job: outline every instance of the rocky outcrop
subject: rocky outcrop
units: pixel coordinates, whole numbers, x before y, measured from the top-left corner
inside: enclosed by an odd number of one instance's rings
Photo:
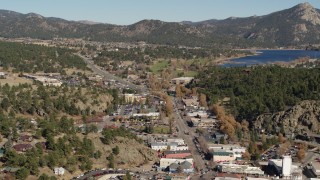
[[[264,114],[257,117],[254,123],[255,128],[263,129],[270,133],[274,133],[279,132],[282,128],[286,134],[311,132],[316,133],[320,132],[320,101],[303,101],[298,104],[292,107],[285,111],[281,111],[273,114]]]

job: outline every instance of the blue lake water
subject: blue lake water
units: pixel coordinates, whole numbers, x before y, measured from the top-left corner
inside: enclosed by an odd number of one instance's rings
[[[290,62],[302,57],[308,57],[313,59],[316,58],[320,58],[320,51],[315,51],[295,50],[258,50],[259,54],[258,54],[254,56],[250,56],[239,58],[233,59],[229,61],[222,65],[222,66],[226,67],[239,66],[248,66],[262,64],[268,64],[278,62]]]

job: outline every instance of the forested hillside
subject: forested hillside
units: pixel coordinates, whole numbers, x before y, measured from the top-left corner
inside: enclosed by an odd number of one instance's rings
[[[0,42],[0,65],[5,69],[13,68],[13,72],[22,72],[33,73],[41,71],[46,72],[62,72],[66,68],[71,68],[86,69],[86,65],[81,58],[80,58],[72,53],[75,53],[71,50],[59,48],[41,46],[37,45],[24,44],[16,43],[4,42]]]
[[[241,67],[235,68],[227,68],[213,67],[199,74],[199,81],[194,86],[200,87],[208,96],[212,104],[226,97],[230,97],[229,106],[231,111],[236,117],[239,120],[245,119],[252,120],[259,115],[263,113],[275,112],[283,110],[303,100],[316,100],[320,99],[320,69],[292,68],[284,68],[276,66],[272,66],[262,67],[261,66],[248,68]]]

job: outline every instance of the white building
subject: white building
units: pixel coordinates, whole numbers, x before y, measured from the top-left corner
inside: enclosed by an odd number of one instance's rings
[[[292,172],[291,171],[292,167],[291,169],[292,165],[292,160],[291,156],[283,156],[282,163],[282,173],[283,177],[288,178],[290,178]]]
[[[185,85],[191,82],[194,78],[195,77],[178,77],[180,78],[175,78],[171,80],[171,83],[174,84],[178,84]]]
[[[297,166],[292,164],[292,160],[291,156],[284,156],[283,159],[271,159],[268,161],[268,165],[271,166],[273,166],[275,169],[277,174],[283,176],[283,179],[289,179],[302,180],[302,169]]]
[[[160,151],[167,150],[174,151],[178,151],[189,150],[188,146],[184,145],[179,145],[179,143],[177,142],[153,142],[152,144],[151,142],[151,147],[153,150]]]
[[[227,173],[245,174],[248,175],[257,175],[261,176],[264,175],[264,171],[260,170],[262,169],[258,167],[254,167],[247,165],[243,165],[228,163],[222,163],[218,165],[222,167],[221,168],[222,172]]]
[[[170,138],[165,140],[170,143],[173,142],[178,143],[178,145],[185,145],[185,141],[183,139],[179,138]]]
[[[55,175],[64,175],[65,171],[66,170],[62,167],[58,167],[54,168],[54,171]]]
[[[207,112],[205,111],[194,111],[196,112],[191,112],[187,113],[187,116],[191,117],[195,117],[206,118],[209,116]]]
[[[210,150],[217,151],[221,151],[232,152],[234,157],[236,158],[234,159],[238,159],[242,158],[243,153],[247,152],[246,151],[246,148],[241,146],[238,144],[208,144],[209,151]]]

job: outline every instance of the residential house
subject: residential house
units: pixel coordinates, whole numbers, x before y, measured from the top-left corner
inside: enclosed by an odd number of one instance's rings
[[[17,144],[13,146],[13,150],[14,149],[19,152],[25,152],[33,147],[32,146],[31,144]]]
[[[20,141],[27,142],[31,142],[33,139],[33,137],[29,135],[21,135],[19,138]]]
[[[54,168],[54,171],[55,175],[64,175],[65,171],[66,170],[62,167],[58,167]]]

